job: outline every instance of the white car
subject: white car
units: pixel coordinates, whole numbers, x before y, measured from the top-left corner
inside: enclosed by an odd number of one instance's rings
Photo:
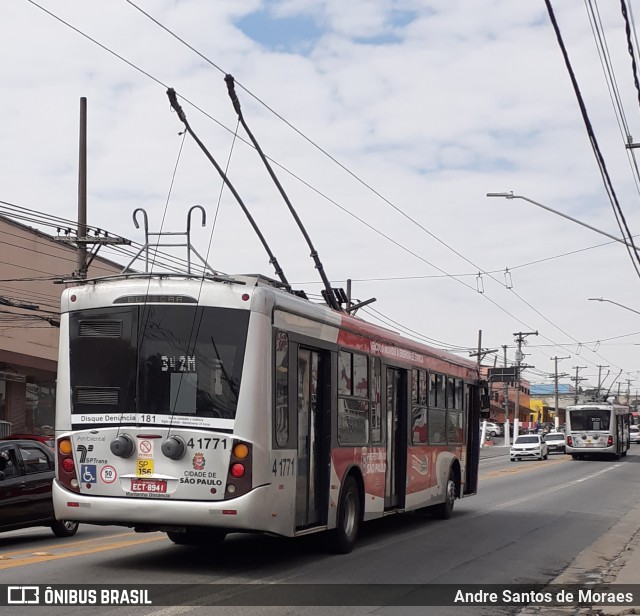
[[[522,459],[536,459],[543,460],[548,458],[548,447],[543,436],[539,434],[529,434],[519,436],[516,438],[510,450],[510,460],[513,462]]]
[[[486,426],[486,430],[485,434],[492,437],[498,436],[502,436],[504,433],[504,428],[502,425],[492,422],[487,422]]]
[[[565,434],[561,432],[549,432],[544,438],[547,444],[549,453],[557,452],[564,453],[566,452],[566,445]]]
[[[636,425],[631,425],[630,428],[630,441],[631,443],[640,444],[640,426]]]

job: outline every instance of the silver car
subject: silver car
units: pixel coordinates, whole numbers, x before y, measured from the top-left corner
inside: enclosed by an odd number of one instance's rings
[[[548,448],[549,453],[566,453],[566,442],[564,433],[558,432],[551,432],[546,434],[544,438]]]
[[[519,436],[516,438],[510,450],[510,460],[513,462],[522,459],[537,459],[542,460],[548,458],[548,447],[543,436],[539,434],[529,434]]]
[[[640,426],[636,425],[631,425],[630,428],[630,441],[631,443],[640,444]]]

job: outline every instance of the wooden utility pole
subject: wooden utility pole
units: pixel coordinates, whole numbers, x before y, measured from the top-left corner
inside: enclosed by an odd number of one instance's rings
[[[516,356],[516,361],[517,371],[516,375],[517,381],[516,383],[515,410],[514,424],[516,419],[519,419],[519,404],[521,381],[521,374],[520,376],[521,365],[523,357],[521,349],[523,343],[526,337],[532,335],[538,335],[538,331],[533,332],[518,332],[513,334],[516,338],[516,343],[518,344],[518,348]]]
[[[87,230],[86,224],[87,220],[87,101],[86,97],[81,97],[80,102],[79,157],[78,196],[78,226],[77,233],[79,241],[77,249],[77,277],[81,279],[86,279],[87,275],[86,254],[86,244],[81,240],[86,240]]]
[[[75,245],[77,257],[77,267],[72,278],[86,279],[89,266],[102,244],[131,244],[130,240],[117,237],[110,237],[105,233],[104,237],[98,237],[99,229],[96,233],[96,237],[87,238],[87,101],[86,97],[80,97],[79,158],[78,189],[77,222],[77,232],[75,236],[71,235],[70,228],[64,236],[59,235],[53,239],[68,245]],[[91,253],[91,258],[87,259],[87,244],[91,244],[96,247]]]
[[[569,356],[565,357],[560,357],[556,356],[550,359],[553,359],[555,364],[554,377],[554,388],[555,410],[555,417],[559,419],[559,390],[558,377],[559,379],[558,370],[558,361],[564,359],[569,359]],[[557,421],[556,426],[557,428]]]
[[[578,377],[578,371],[587,367],[585,366],[576,366],[574,367],[573,367],[576,371],[575,377],[572,379],[575,383],[575,387],[574,402],[576,404],[578,404],[578,398],[579,382],[587,379]]]

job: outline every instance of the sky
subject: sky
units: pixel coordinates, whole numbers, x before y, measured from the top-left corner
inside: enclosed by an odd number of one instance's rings
[[[193,217],[192,242],[218,272],[275,274],[265,251],[227,188],[169,105],[166,88],[174,87],[192,128],[230,177],[293,286],[318,297],[322,286],[302,236],[238,121],[226,91],[224,74],[232,73],[245,119],[270,160],[317,249],[329,279],[340,288],[351,278],[354,299],[378,299],[358,316],[467,357],[477,347],[480,330],[487,365],[503,365],[505,344],[508,364],[515,362],[517,332],[539,332],[524,337],[524,377],[533,383],[551,383],[556,357],[563,384],[578,374],[583,386],[640,391],[640,277],[624,244],[609,238],[622,236],[545,3],[541,0],[215,0],[16,0],[0,3],[0,147],[0,201],[74,220],[77,213],[79,98],[88,98],[88,223],[142,243],[145,233],[133,226],[132,211],[142,206],[149,215],[149,231],[185,231],[189,208],[200,203],[208,214],[205,228]],[[610,181],[631,234],[640,233],[640,191],[632,137],[640,138],[640,107],[620,4],[577,0],[554,1],[553,10]],[[487,193],[510,191],[605,233],[599,233],[521,198],[486,197]],[[626,0],[631,21],[640,5]],[[630,30],[638,64],[635,27]],[[101,255],[119,260],[106,249]]]

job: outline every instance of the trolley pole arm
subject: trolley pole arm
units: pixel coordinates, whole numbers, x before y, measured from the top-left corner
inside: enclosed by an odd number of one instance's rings
[[[242,125],[261,158],[271,178],[275,184],[289,209],[295,221],[303,235],[311,251],[310,256],[313,258],[315,266],[321,278],[325,288],[327,301],[333,309],[342,311],[341,307],[334,296],[331,286],[317,252],[312,243],[311,239],[297,213],[258,142],[249,128],[243,116],[239,100],[236,93],[234,79],[231,74],[227,74],[224,79],[234,108]]]
[[[167,93],[171,105],[184,125],[186,130],[196,142],[210,162],[212,163],[242,209],[266,251],[269,257],[269,261],[274,267],[276,273],[287,290],[291,291],[291,286],[288,281],[274,254],[271,251],[264,237],[237,191],[223,170],[191,128],[187,120],[184,112],[177,99],[177,94],[173,88],[168,88]]]

